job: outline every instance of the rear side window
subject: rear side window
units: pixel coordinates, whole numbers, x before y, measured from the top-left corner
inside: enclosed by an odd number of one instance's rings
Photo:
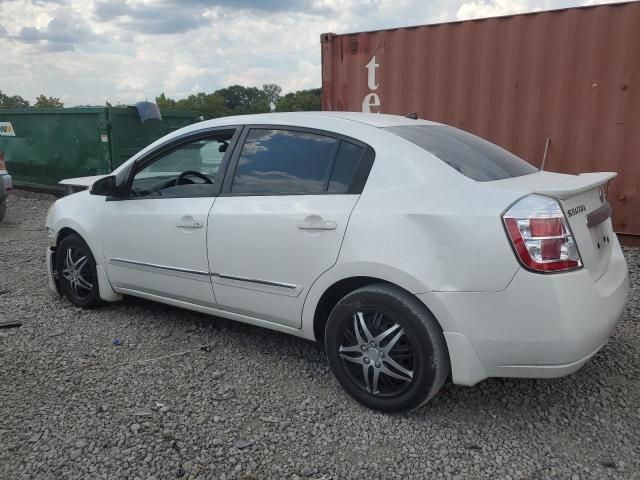
[[[538,171],[535,167],[504,149],[479,137],[446,125],[418,125],[414,126],[403,126],[389,127],[384,129],[411,142],[432,154],[467,177],[477,181],[490,181],[511,178],[531,174]]]
[[[362,189],[359,182],[354,182],[362,177],[365,148],[356,144],[321,134],[283,129],[270,129],[254,128],[249,131],[242,149],[231,187],[232,194],[258,195],[314,194],[327,193],[343,194],[352,192],[354,185]]]
[[[348,193],[354,179],[361,165],[366,150],[362,147],[346,141],[342,141],[336,158],[329,184],[329,192],[334,193]]]

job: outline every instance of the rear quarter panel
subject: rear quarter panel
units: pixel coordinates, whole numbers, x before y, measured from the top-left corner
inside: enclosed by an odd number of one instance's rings
[[[501,214],[520,194],[512,192],[489,191],[421,149],[403,140],[397,142],[394,134],[389,139],[376,142],[376,159],[363,193],[351,217],[338,263],[368,263],[388,266],[406,273],[415,280],[408,289],[414,293],[433,291],[500,291],[506,287],[519,267],[504,231]]]
[[[358,276],[376,277],[395,284],[414,294],[429,292],[496,292],[505,289],[520,268],[504,230],[500,214],[522,194],[508,191],[489,192],[478,183],[463,176],[441,161],[415,146],[379,129],[376,137],[367,142],[376,150],[376,157],[365,188],[351,216],[336,265],[317,280],[308,295],[303,312],[304,337],[312,338],[313,317],[317,303],[326,289],[342,279]]]

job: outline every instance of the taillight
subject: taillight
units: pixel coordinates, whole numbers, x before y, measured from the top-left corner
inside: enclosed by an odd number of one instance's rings
[[[539,272],[555,272],[571,270],[582,267],[582,263],[576,243],[565,216],[559,204],[555,199],[539,195],[529,195],[516,202],[502,217],[514,249],[521,263],[528,269]]]

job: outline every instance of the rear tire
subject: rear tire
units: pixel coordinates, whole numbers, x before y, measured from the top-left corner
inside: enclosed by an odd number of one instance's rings
[[[87,244],[77,234],[71,234],[64,238],[57,247],[56,254],[56,269],[58,276],[58,281],[61,293],[74,305],[86,309],[94,307],[100,303],[98,280],[95,260]]]
[[[450,373],[449,355],[441,328],[432,314],[416,297],[393,285],[380,283],[363,287],[352,292],[339,301],[330,314],[325,331],[325,347],[330,365],[336,377],[350,396],[371,409],[386,412],[403,412],[419,406],[429,400],[440,390]]]
[[[0,222],[4,220],[6,213],[6,200],[1,200],[0,203]]]

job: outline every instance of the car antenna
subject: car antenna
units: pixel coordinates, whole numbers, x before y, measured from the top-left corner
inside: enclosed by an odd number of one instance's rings
[[[410,119],[417,120],[418,118],[417,112],[412,112],[407,114],[406,113],[405,117]]]
[[[547,137],[545,142],[545,146],[544,150],[543,157],[540,169],[542,171],[544,171],[545,164],[547,159],[548,150],[551,142],[549,137]]]

